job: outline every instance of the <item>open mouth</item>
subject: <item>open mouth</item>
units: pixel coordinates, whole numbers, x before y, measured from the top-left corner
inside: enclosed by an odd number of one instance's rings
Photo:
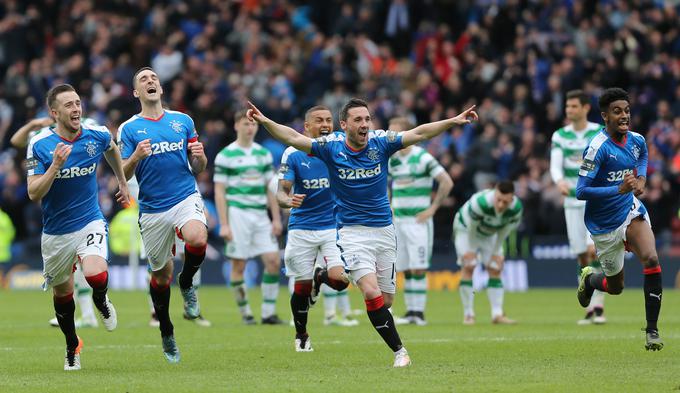
[[[150,94],[155,94],[157,92],[157,88],[154,86],[150,86],[152,87],[147,88],[147,93]]]
[[[74,115],[70,117],[71,121],[75,122],[79,122],[81,118],[80,115]]]
[[[628,127],[629,125],[629,121],[627,120],[622,120],[618,122],[618,126],[621,127]]]
[[[320,131],[320,135],[325,136],[329,135],[331,132],[331,130],[329,129],[321,129]]]
[[[368,132],[367,130],[365,131],[359,131],[358,135],[362,138],[368,137],[367,136]]]

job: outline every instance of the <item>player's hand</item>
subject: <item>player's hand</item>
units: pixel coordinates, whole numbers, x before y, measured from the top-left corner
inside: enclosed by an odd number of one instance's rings
[[[139,142],[133,154],[134,155],[140,160],[144,159],[152,154],[151,141],[150,139],[146,139]]]
[[[280,236],[282,233],[282,225],[280,220],[274,220],[276,221],[272,221],[272,229],[271,233],[276,237]]]
[[[188,145],[188,150],[192,157],[201,157],[205,156],[204,148],[202,143],[197,141],[195,142],[190,142]]]
[[[124,208],[126,208],[130,206],[130,196],[129,189],[126,181],[122,182],[119,182],[119,189],[115,196],[116,196],[116,201],[121,204]]]
[[[619,193],[624,194],[630,192],[634,190],[637,184],[637,180],[635,178],[633,174],[629,173],[624,176],[623,182],[620,184],[619,189]]]
[[[247,104],[248,110],[247,108],[246,116],[249,120],[253,120],[260,124],[265,122],[269,120],[267,117],[263,115],[260,111],[252,102],[248,101]]]
[[[415,218],[417,223],[424,223],[428,220],[434,216],[435,211],[434,211],[431,207],[417,214]]]
[[[220,225],[219,236],[223,238],[224,240],[228,242],[233,240],[233,234],[231,229],[229,225]]]
[[[478,114],[474,110],[477,105],[473,105],[452,119],[452,120],[455,125],[463,125],[468,124],[474,121],[478,120]]]
[[[54,165],[56,169],[61,169],[66,161],[70,154],[72,149],[72,145],[67,145],[61,142],[59,142],[54,150],[53,156],[53,160],[52,165]]]
[[[642,176],[636,178],[635,186],[633,192],[635,197],[636,196],[637,197],[643,194],[645,190],[646,181],[646,177]]]
[[[49,117],[46,117],[42,118],[38,118],[31,121],[32,125],[33,130],[38,130],[45,127],[48,127],[55,123],[53,119]]]
[[[570,192],[570,187],[567,181],[563,180],[561,180],[557,183],[557,187],[560,192],[563,196],[568,196]]]
[[[302,204],[306,196],[306,194],[293,194],[293,195],[290,200],[289,205],[292,208],[299,208]]]

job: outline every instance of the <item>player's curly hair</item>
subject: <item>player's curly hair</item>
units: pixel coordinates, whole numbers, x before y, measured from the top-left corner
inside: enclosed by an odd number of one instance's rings
[[[607,112],[611,103],[620,100],[624,100],[630,103],[629,94],[624,89],[615,87],[616,88],[609,88],[604,91],[600,97],[598,102],[599,106],[601,112]]]

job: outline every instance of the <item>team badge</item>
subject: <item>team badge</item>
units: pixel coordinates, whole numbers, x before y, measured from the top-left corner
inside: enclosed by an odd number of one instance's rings
[[[372,161],[379,161],[379,154],[378,150],[374,148],[370,148],[367,152],[367,157]]]
[[[86,151],[90,157],[94,157],[97,153],[97,143],[93,141],[88,141],[85,145],[85,149]]]
[[[176,120],[172,120],[169,124],[172,129],[177,133],[181,133],[183,129],[183,127],[182,123]]]
[[[640,154],[640,150],[638,146],[636,145],[634,145],[632,151],[633,154],[636,160],[638,159]]]

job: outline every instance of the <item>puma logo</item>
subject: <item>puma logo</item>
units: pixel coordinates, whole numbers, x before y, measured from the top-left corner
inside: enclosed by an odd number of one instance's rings
[[[348,159],[345,153],[343,152],[339,152],[338,155],[342,157],[346,160],[348,160]]]
[[[301,162],[301,165],[307,167],[308,169],[312,169],[310,167],[310,162]]]
[[[654,297],[658,299],[660,302],[661,300],[661,298],[662,294],[658,294],[650,293],[649,295],[650,297]]]
[[[387,322],[383,325],[381,325],[375,326],[376,330],[383,329],[383,328],[388,329],[389,327],[389,321],[385,321]]]

